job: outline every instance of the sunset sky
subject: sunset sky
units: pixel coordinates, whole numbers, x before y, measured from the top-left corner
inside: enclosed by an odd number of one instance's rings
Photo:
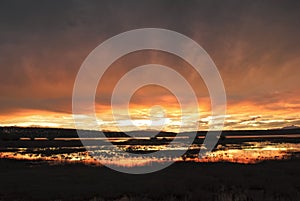
[[[300,126],[300,2],[296,0],[250,1],[217,0],[197,1],[87,1],[72,0],[50,1],[17,1],[13,0],[0,2],[0,126],[36,126],[73,128],[72,105],[72,92],[76,75],[82,63],[91,51],[108,38],[128,30],[151,27],[169,29],[183,34],[193,39],[205,49],[217,66],[224,82],[227,98],[227,110],[225,129],[264,129],[279,128],[293,125]],[[96,98],[96,109],[100,128],[90,128],[86,121],[86,129],[118,130],[111,116],[110,99],[113,88],[119,79],[129,70],[148,63],[159,63],[173,68],[183,75],[189,82],[195,91],[199,100],[200,117],[185,118],[182,126],[187,130],[195,123],[199,124],[199,129],[207,129],[211,120],[209,96],[205,85],[201,79],[186,62],[173,55],[151,50],[132,53],[116,61],[106,73],[104,79],[100,81]],[[146,129],[149,122],[149,109],[154,105],[160,105],[165,109],[167,125],[163,129],[169,131],[178,131],[180,112],[176,99],[168,90],[155,86],[147,86],[138,90],[131,99],[130,108],[131,117],[139,128]],[[116,115],[121,119],[126,130],[135,130],[126,124],[127,119],[122,119],[124,108],[121,103]],[[191,106],[191,110],[195,110],[195,106]]]

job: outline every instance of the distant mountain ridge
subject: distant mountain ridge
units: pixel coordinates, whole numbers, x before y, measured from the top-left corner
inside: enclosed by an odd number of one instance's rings
[[[78,135],[76,129],[50,128],[14,127],[0,127],[0,140],[17,140],[21,138],[29,138],[33,140],[35,138],[47,138],[48,140],[52,140],[56,138],[78,138]],[[222,131],[222,136],[237,136],[241,135],[244,136],[267,135],[272,135],[280,134],[278,135],[293,134],[300,134],[300,127],[294,126],[291,126],[280,129],[260,130],[228,130]],[[187,132],[177,133],[160,131],[133,131],[125,133],[123,132],[119,132],[103,131],[104,135],[108,138],[121,137],[129,137],[133,136],[138,137],[165,137],[186,136],[195,137],[195,132]],[[83,137],[91,138],[95,138],[100,137],[100,131],[90,130],[82,130]],[[197,136],[206,136],[207,131],[197,131]]]

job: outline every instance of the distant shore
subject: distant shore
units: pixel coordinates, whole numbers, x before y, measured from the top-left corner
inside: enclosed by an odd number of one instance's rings
[[[129,133],[117,132],[104,132],[104,136],[100,134],[100,131],[96,131],[88,130],[82,131],[84,134],[84,139],[79,137],[75,129],[47,128],[33,128],[29,127],[25,128],[21,127],[0,127],[0,148],[16,148],[23,147],[21,148],[42,147],[66,147],[83,146],[81,140],[88,140],[98,145],[103,139],[111,141],[114,144],[137,145],[135,144],[152,145],[169,144],[175,137],[180,138],[184,138],[189,137],[194,139],[194,144],[202,144],[207,133],[207,131],[198,131],[197,134],[190,132],[177,133],[167,132],[139,131],[134,131]],[[300,129],[275,129],[273,130],[242,130],[222,131],[221,136],[218,137],[218,144],[227,144],[257,141],[287,142],[292,143],[300,143]],[[124,141],[116,142],[112,141],[113,138],[124,139]],[[142,137],[140,138],[132,139],[129,135]]]
[[[161,171],[154,173],[143,175],[132,175],[116,172],[105,167],[95,167],[82,164],[70,164],[50,165],[46,163],[39,163],[27,161],[21,161],[5,159],[0,159],[0,176],[1,180],[0,189],[0,200],[20,200],[24,201],[29,200],[116,200],[124,201],[131,200],[192,200],[215,201],[232,201],[236,200],[243,201],[258,201],[262,200],[279,201],[300,201],[300,160],[296,159],[291,160],[273,161],[266,161],[261,163],[248,165],[229,163],[196,163],[188,162],[176,163]]]

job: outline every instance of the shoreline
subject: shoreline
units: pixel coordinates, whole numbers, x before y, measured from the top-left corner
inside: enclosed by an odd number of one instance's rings
[[[62,164],[56,165],[40,164],[36,164],[25,161],[19,161],[8,159],[0,159],[0,175],[1,179],[0,192],[0,200],[81,200],[203,200],[207,201],[238,200],[253,200],[257,201],[264,200],[288,200],[295,201],[300,200],[300,174],[299,170],[300,160],[298,159],[277,161],[266,161],[255,164],[239,164],[222,162],[214,163],[206,163],[178,162],[158,172],[142,175],[131,175],[117,172],[102,166],[93,166],[81,164]]]

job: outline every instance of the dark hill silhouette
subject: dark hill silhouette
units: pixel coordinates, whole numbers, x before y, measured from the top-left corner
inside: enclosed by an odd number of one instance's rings
[[[0,127],[0,140],[18,140],[21,138],[29,138],[33,140],[36,138],[47,138],[48,140],[52,140],[56,138],[78,138],[78,135],[75,129],[55,128],[26,127]],[[157,133],[156,131],[132,131],[127,134],[122,132],[118,132],[104,131],[105,136],[109,138],[120,137],[129,137],[133,136],[157,138],[169,137],[182,136],[194,136],[194,133],[190,132],[176,133],[170,132],[166,132],[162,131]],[[293,129],[285,129],[263,130],[228,130],[222,131],[221,137],[232,136],[248,136],[271,135],[300,134],[300,128],[295,128]],[[91,130],[82,130],[84,137],[89,138],[95,138],[100,137],[99,131]],[[196,135],[199,137],[207,135],[207,131],[198,131]]]

